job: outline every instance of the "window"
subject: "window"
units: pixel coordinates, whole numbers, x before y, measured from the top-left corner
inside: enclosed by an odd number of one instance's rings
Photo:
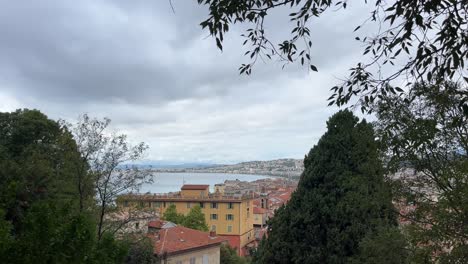
[[[124,201],[124,207],[128,207],[129,205],[128,201]]]
[[[232,226],[230,225],[227,226],[227,231],[228,233],[232,232]]]
[[[216,209],[218,208],[218,204],[216,202],[212,202],[211,204],[211,208]]]
[[[190,260],[190,264],[195,264],[196,262],[196,258],[195,257],[191,257]]]
[[[203,264],[209,264],[209,258],[207,254],[204,254],[203,257],[202,262],[203,260]]]
[[[187,208],[191,208],[191,203],[189,202],[187,202]]]
[[[211,220],[217,220],[218,219],[218,215],[216,214],[211,214],[210,217]]]
[[[204,203],[202,202],[199,203],[200,208],[204,208]]]
[[[233,209],[234,208],[234,204],[231,202],[227,204],[227,208],[229,209]]]
[[[227,214],[226,216],[226,220],[230,220],[230,221],[234,220],[234,215],[230,214]]]
[[[215,231],[216,233],[216,225],[212,225],[211,227],[211,231]]]

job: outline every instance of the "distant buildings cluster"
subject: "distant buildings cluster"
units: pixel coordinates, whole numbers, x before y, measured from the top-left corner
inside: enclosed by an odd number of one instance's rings
[[[156,169],[152,169],[157,172],[185,172],[192,173],[219,173],[242,174],[249,174],[264,175],[279,176],[289,178],[298,178],[304,169],[303,160],[299,159],[277,159],[279,160],[261,161],[256,161],[244,162],[232,165],[225,165],[201,168],[176,168]]]
[[[288,202],[292,193],[297,186],[297,182],[283,178],[269,179],[271,178],[249,182],[234,180],[228,180],[223,183],[214,185],[214,193],[209,193],[209,185],[183,185],[180,191],[166,194],[130,194],[119,197],[117,205],[121,208],[140,208],[146,212],[154,212],[154,215],[161,216],[169,206],[174,205],[179,213],[187,214],[193,206],[200,206],[210,230],[210,234],[199,231],[190,231],[186,228],[169,223],[163,223],[159,218],[155,219],[146,214],[143,218],[128,223],[129,227],[122,229],[127,232],[144,230],[152,236],[155,246],[155,253],[159,256],[174,256],[187,251],[191,251],[184,258],[192,260],[199,258],[201,263],[207,259],[213,260],[219,256],[219,243],[227,243],[237,250],[238,254],[242,256],[248,255],[251,249],[255,248],[262,237],[266,234],[267,226],[267,220],[272,217],[277,209]],[[202,245],[204,252],[186,248],[185,245]],[[168,242],[161,242],[166,239],[178,244],[165,249],[161,245]],[[143,223],[146,219],[146,226],[142,227]],[[198,242],[190,241],[197,238]]]

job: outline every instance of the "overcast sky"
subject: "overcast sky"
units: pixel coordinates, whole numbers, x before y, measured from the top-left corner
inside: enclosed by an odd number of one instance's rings
[[[77,1],[0,1],[0,111],[13,111],[18,108],[36,108],[55,119],[75,120],[83,113],[98,117],[112,118],[112,128],[127,133],[132,141],[145,141],[150,147],[146,159],[180,162],[202,162],[229,163],[252,160],[264,160],[280,158],[302,158],[325,131],[327,118],[338,108],[326,107],[330,89],[360,57],[361,48],[352,31],[368,14],[361,6],[342,12],[331,12],[314,22],[312,29],[314,37],[312,58],[319,69],[319,73],[312,73],[298,66],[289,66],[282,70],[281,63],[257,63],[251,76],[240,76],[237,69],[241,63],[249,61],[243,55],[241,27],[233,27],[226,37],[223,52],[217,50],[214,40],[198,25],[208,14],[205,6],[197,6],[195,0],[173,0],[175,14],[166,0],[112,1],[81,0]],[[287,39],[290,25],[283,9],[269,15],[266,26],[271,32],[273,39]]]

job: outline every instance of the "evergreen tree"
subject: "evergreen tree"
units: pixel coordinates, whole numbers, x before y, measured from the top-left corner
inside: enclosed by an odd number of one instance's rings
[[[190,211],[184,219],[182,225],[186,227],[198,230],[207,232],[208,231],[208,227],[205,218],[205,216],[201,210],[200,206],[193,206]]]
[[[259,263],[343,263],[358,262],[364,252],[360,245],[368,246],[368,243],[361,243],[364,239],[381,238],[376,233],[380,230],[396,229],[397,224],[391,200],[391,195],[384,181],[383,170],[372,126],[365,121],[361,121],[347,110],[336,113],[327,123],[327,131],[304,159],[305,170],[302,175],[297,189],[293,194],[288,204],[279,209],[269,223],[268,238],[263,240],[254,256],[254,262]],[[399,253],[388,257],[390,263],[402,263],[404,258]]]

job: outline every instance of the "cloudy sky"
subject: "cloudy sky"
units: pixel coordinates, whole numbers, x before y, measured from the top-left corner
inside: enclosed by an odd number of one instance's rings
[[[55,119],[75,120],[83,113],[98,117],[112,118],[112,128],[127,133],[132,141],[145,141],[150,147],[146,159],[180,162],[204,162],[227,163],[251,160],[262,160],[291,157],[302,158],[325,131],[325,121],[337,108],[327,107],[326,99],[330,94],[329,90],[360,57],[361,48],[352,31],[359,23],[350,21],[363,21],[368,14],[362,7],[354,7],[344,12],[330,12],[312,24],[313,50],[312,58],[320,71],[314,74],[298,66],[289,66],[282,70],[281,62],[257,63],[251,76],[239,76],[237,68],[248,59],[241,55],[247,50],[242,48],[241,27],[233,27],[226,38],[223,52],[216,49],[215,43],[199,25],[207,13],[206,7],[196,5],[196,1],[173,0],[174,14],[167,0],[116,1],[107,0],[7,1],[0,0],[0,111],[12,111],[18,108],[36,108]],[[278,10],[270,15],[266,25],[273,39],[286,39],[290,24],[287,20],[286,10]]]

